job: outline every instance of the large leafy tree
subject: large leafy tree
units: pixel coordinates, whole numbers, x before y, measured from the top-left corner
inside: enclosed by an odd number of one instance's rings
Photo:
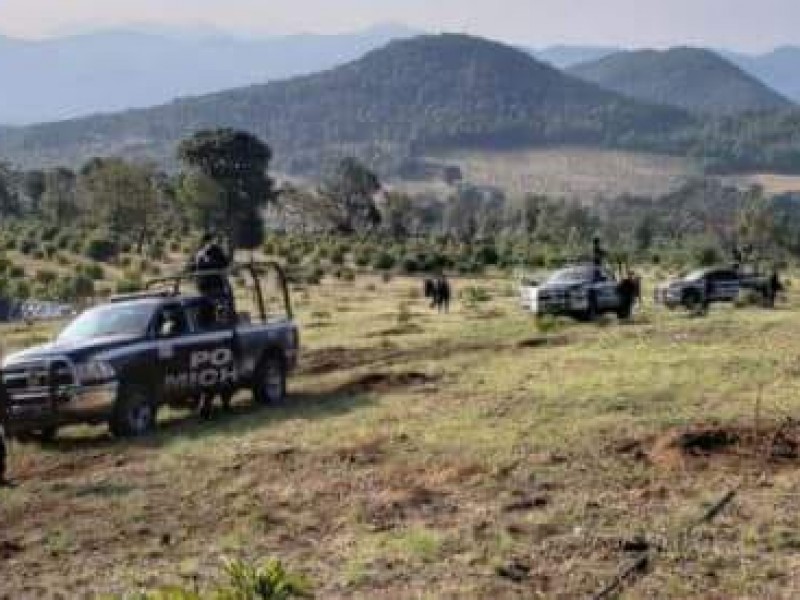
[[[78,214],[76,185],[77,181],[75,173],[69,169],[60,167],[45,172],[45,189],[42,199],[43,210],[58,226],[62,226],[68,221],[74,218]]]
[[[81,172],[81,184],[88,201],[88,212],[111,232],[117,239],[133,236],[137,246],[137,252],[142,252],[159,219],[158,195],[156,187],[154,171],[150,166],[130,163],[118,158],[94,159],[85,165]]]
[[[262,211],[275,197],[273,181],[268,177],[268,169],[272,156],[269,146],[250,133],[230,129],[202,130],[184,141],[179,145],[178,155],[186,170],[182,177],[181,192],[196,223],[203,228],[209,229],[221,227],[226,236],[231,250],[238,248],[251,249],[257,247],[263,240],[263,222]]]
[[[381,189],[381,184],[376,174],[355,158],[345,158],[337,166],[333,172],[326,178],[320,191],[321,206],[330,222],[339,233],[348,234],[373,230],[381,223],[381,215],[375,203],[375,196]]]

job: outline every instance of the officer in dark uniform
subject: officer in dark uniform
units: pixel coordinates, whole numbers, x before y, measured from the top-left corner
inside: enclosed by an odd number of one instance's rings
[[[188,267],[188,271],[196,276],[196,283],[198,291],[204,296],[208,304],[201,312],[199,316],[203,326],[210,328],[231,323],[235,317],[233,292],[227,275],[223,272],[231,266],[230,259],[211,233],[206,233],[202,239],[200,247],[190,261]],[[212,417],[214,396],[202,393],[198,400],[200,416],[206,420]],[[229,409],[231,401],[231,395],[226,393],[222,395],[222,406]]]
[[[773,270],[768,283],[766,300],[768,308],[774,308],[778,294],[784,290],[784,287],[780,279],[777,269],[773,269]]]
[[[602,247],[601,242],[599,237],[595,237],[593,240],[593,246],[592,257],[593,263],[595,267],[602,267],[605,261],[606,257],[606,251]]]
[[[221,246],[217,243],[213,234],[208,233],[204,235],[200,247],[190,261],[188,267],[189,272],[195,274],[198,291],[209,300],[215,311],[225,313],[225,318],[231,318],[233,309],[233,295],[230,283],[226,275],[220,272],[230,267],[231,263],[229,258]]]
[[[451,286],[445,275],[441,275],[436,284],[436,292],[435,296],[439,312],[449,313],[450,302],[452,293]]]

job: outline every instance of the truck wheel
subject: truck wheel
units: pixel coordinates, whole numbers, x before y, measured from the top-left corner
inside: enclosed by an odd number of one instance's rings
[[[53,425],[41,429],[35,432],[35,439],[41,443],[50,443],[54,441],[57,436],[58,432],[58,426]]]
[[[132,387],[121,391],[114,408],[113,414],[110,421],[110,430],[115,437],[139,437],[149,434],[155,429],[157,421],[157,412],[158,404],[154,400],[151,394],[145,389],[137,387]]]
[[[627,320],[631,318],[633,311],[633,304],[629,302],[624,302],[617,310],[617,315],[618,319],[623,320]]]
[[[253,384],[253,395],[256,403],[262,405],[278,404],[284,401],[286,394],[286,372],[285,363],[282,357],[278,354],[273,353],[264,357],[255,372]]]
[[[683,295],[682,301],[682,305],[688,310],[692,312],[699,312],[703,304],[699,293],[695,290],[687,290]]]
[[[588,301],[588,307],[585,313],[585,320],[588,322],[592,322],[596,321],[599,315],[597,300],[594,294],[590,294]]]

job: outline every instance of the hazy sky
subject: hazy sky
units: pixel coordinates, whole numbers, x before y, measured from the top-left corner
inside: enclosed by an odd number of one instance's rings
[[[462,31],[538,46],[556,43],[611,44],[630,46],[663,46],[682,43],[745,49],[763,49],[782,44],[800,44],[800,0],[0,0],[0,32],[17,36],[38,37],[59,32],[77,32],[112,26],[153,23],[191,27],[201,25],[246,33],[342,32],[389,20],[431,31]]]

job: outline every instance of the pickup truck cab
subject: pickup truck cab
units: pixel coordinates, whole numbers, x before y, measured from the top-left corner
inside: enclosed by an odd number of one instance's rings
[[[707,307],[713,303],[731,303],[736,301],[743,290],[751,290],[763,296],[766,302],[770,295],[770,278],[754,273],[749,273],[737,268],[721,266],[698,269],[685,276],[658,286],[655,293],[655,301],[671,309],[682,307],[691,310],[701,307]]]
[[[615,277],[607,268],[592,265],[579,265],[557,270],[541,285],[528,281],[522,283],[520,293],[522,307],[537,315],[563,315],[585,320],[593,320],[603,313],[615,313],[621,318],[629,318],[631,311],[630,303],[624,300],[620,291],[620,286]]]
[[[9,435],[39,434],[46,438],[54,435],[59,427],[72,424],[108,422],[113,434],[124,437],[145,435],[156,427],[158,410],[162,405],[191,406],[203,395],[232,394],[241,389],[250,389],[256,402],[264,404],[283,401],[286,391],[286,377],[298,360],[299,335],[292,314],[285,278],[278,265],[238,265],[224,275],[250,273],[258,319],[246,313],[222,314],[208,297],[180,292],[180,282],[192,278],[188,274],[153,282],[157,284],[171,283],[169,288],[120,297],[85,311],[63,329],[53,342],[9,355],[2,364],[2,379],[6,399],[1,411]],[[268,315],[260,276],[269,269],[281,287],[282,308]]]

